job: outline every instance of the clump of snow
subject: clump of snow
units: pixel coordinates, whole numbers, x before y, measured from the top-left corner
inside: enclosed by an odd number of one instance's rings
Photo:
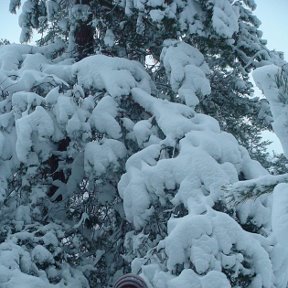
[[[27,54],[24,58],[23,62],[21,63],[21,67],[20,71],[28,70],[32,70],[41,71],[42,67],[44,67],[49,62],[46,57],[43,54],[37,53],[33,54]]]
[[[69,17],[74,20],[73,21],[77,20],[86,21],[89,19],[89,15],[92,13],[89,5],[84,4],[83,5],[81,1],[80,3],[82,4],[77,4],[72,5],[71,9],[69,11]]]
[[[150,14],[150,16],[152,20],[153,21],[157,22],[161,22],[163,19],[165,15],[164,11],[163,11],[159,9],[152,9],[149,14]]]
[[[117,97],[130,94],[130,90],[135,87],[140,87],[150,93],[150,86],[151,79],[139,64],[122,58],[112,58],[101,55],[87,57],[73,65],[73,74],[77,76],[78,84],[79,84],[88,89],[94,87],[100,90],[104,89],[113,97]]]
[[[164,1],[162,0],[148,0],[147,2],[147,6],[148,5],[152,7],[158,7],[163,5],[164,3]]]
[[[267,65],[257,69],[253,73],[253,77],[256,84],[263,92],[265,96],[269,102],[273,118],[272,126],[274,131],[279,138],[285,155],[288,157],[288,131],[287,127],[288,123],[288,107],[287,103],[288,93],[287,88],[285,85],[285,81],[287,81],[288,74],[282,69],[275,65]]]
[[[47,17],[48,21],[53,21],[54,16],[59,9],[60,8],[57,2],[58,1],[53,0],[49,0],[47,1],[46,1]]]
[[[273,193],[272,219],[272,229],[278,243],[284,246],[286,245],[286,242],[288,238],[288,215],[287,211],[288,203],[288,185],[285,183],[281,183],[276,186]]]
[[[33,153],[31,149],[33,145],[33,134],[35,133],[40,141],[44,141],[48,138],[52,136],[54,132],[54,125],[52,120],[50,116],[44,108],[38,105],[35,110],[31,114],[24,116],[16,121],[17,140],[16,145],[16,150],[17,156],[20,161],[24,162],[28,161],[28,157],[32,157],[32,162],[34,151]]]
[[[49,231],[49,232],[45,234],[42,238],[42,241],[43,239],[45,245],[47,246],[52,245],[55,247],[57,247],[59,245],[59,241],[55,234],[56,233],[52,233],[55,231]]]
[[[65,94],[63,95],[58,95],[61,97],[57,97],[57,105],[55,105],[54,109],[57,121],[60,124],[67,124],[68,120],[71,118],[75,111],[75,104],[74,106],[73,100],[70,96],[70,95]]]
[[[187,288],[191,287],[196,288],[205,288],[219,287],[231,288],[230,284],[228,280],[223,273],[217,271],[213,271],[209,272],[206,276],[200,277],[191,269],[184,269],[179,276],[169,281],[168,282],[168,287],[171,288],[175,288],[180,287]],[[193,286],[190,285],[193,283]]]
[[[212,19],[213,27],[218,34],[226,38],[231,38],[234,33],[238,32],[239,28],[238,23],[239,14],[238,7],[234,5],[231,4],[231,1],[227,0],[213,0],[215,1],[211,1],[214,5],[213,10],[213,14]]]
[[[285,270],[288,264],[288,251],[287,247],[288,231],[288,215],[287,211],[288,203],[288,184],[282,183],[277,185],[274,189],[273,193],[272,216],[272,227],[273,235],[277,241],[272,253],[272,259],[276,278],[276,282],[279,287],[286,287],[288,282],[288,276]]]
[[[177,264],[184,264],[190,260],[199,275],[187,271],[170,281],[172,287],[177,287],[172,284],[179,283],[187,281],[193,274],[195,283],[203,283],[198,287],[223,287],[231,287],[225,275],[220,272],[223,268],[227,269],[233,267],[237,267],[234,277],[242,277],[239,275],[252,275],[256,273],[256,277],[264,287],[271,287],[273,283],[272,265],[268,254],[258,241],[247,233],[244,233],[238,224],[225,214],[217,212],[213,212],[209,214],[196,216],[188,215],[180,219],[171,219],[168,224],[168,236],[160,243],[158,248],[165,249],[168,257],[167,268],[173,270]],[[251,258],[256,262],[255,271],[246,267],[244,261],[241,251],[246,251],[248,259]],[[205,278],[198,276],[206,272]],[[219,250],[222,255],[222,259],[218,257]],[[233,254],[238,251],[238,254]]]
[[[31,254],[33,261],[38,264],[42,265],[47,264],[54,263],[54,259],[52,254],[44,247],[40,245],[38,245],[32,250]]]
[[[16,231],[20,231],[24,225],[25,224],[31,224],[31,219],[30,210],[29,206],[25,206],[21,205],[17,208],[15,216]]]
[[[104,44],[108,46],[109,47],[113,47],[115,40],[115,36],[112,30],[111,29],[107,29],[106,33],[105,34],[104,40]]]
[[[37,48],[27,45],[11,44],[13,45],[5,45],[1,46],[0,53],[0,66],[1,70],[8,71],[10,70],[15,71],[19,68],[20,64],[23,60],[23,55],[26,55],[30,53],[35,53],[35,52]]]
[[[126,156],[126,149],[124,145],[119,141],[111,139],[103,139],[101,143],[93,142],[87,143],[84,154],[84,167],[85,171],[88,175],[90,174],[99,176],[107,172],[108,167],[115,171],[119,166],[118,161]]]
[[[143,143],[148,141],[152,133],[151,128],[152,130],[152,125],[151,120],[144,120],[137,122],[133,127],[133,131],[134,133],[139,146],[142,146]]]
[[[32,106],[33,107],[39,106],[45,102],[44,98],[35,93],[31,92],[28,92],[20,91],[15,93],[12,96],[12,105],[13,109],[16,113],[18,112],[20,113],[26,111],[28,112]]]
[[[131,156],[126,163],[127,173],[122,176],[118,186],[120,194],[124,201],[124,208],[127,219],[137,227],[143,226],[149,218],[151,211],[150,207],[156,194],[163,206],[167,200],[164,189],[172,190],[179,186],[174,198],[169,200],[175,205],[183,203],[190,213],[197,214],[205,212],[208,206],[213,205],[220,196],[221,186],[238,181],[238,175],[241,171],[247,174],[247,168],[254,163],[240,148],[236,140],[230,135],[221,131],[212,118],[202,115],[189,114],[189,107],[179,104],[175,104],[156,99],[137,89],[133,89],[132,94],[134,99],[148,111],[154,115],[158,125],[167,137],[163,142],[149,146]],[[161,144],[163,148],[169,143],[173,145],[174,141],[167,142],[167,139],[174,139],[180,137],[184,137],[180,142],[178,156],[174,158],[155,161],[161,154]],[[176,126],[170,126],[171,114],[175,120],[179,119]],[[166,118],[162,118],[161,111],[165,111],[169,111]],[[257,172],[266,173],[266,169]],[[175,125],[173,120],[171,125]]]
[[[97,104],[97,105],[93,111],[90,119],[91,123],[98,131],[102,133],[106,133],[112,138],[116,139],[120,138],[121,134],[121,128],[117,121],[116,122],[115,118],[117,115],[117,104],[114,99],[110,96],[104,96]]]
[[[184,136],[187,132],[191,130],[193,123],[189,119],[194,113],[192,109],[186,106],[175,103],[172,103],[165,100],[155,98],[150,95],[141,89],[136,88],[132,90],[132,95],[133,99],[141,105],[147,111],[153,113],[157,120],[159,126],[166,136],[173,138],[180,138]]]
[[[160,58],[169,77],[171,86],[174,91],[179,93],[180,98],[184,100],[187,105],[195,107],[199,102],[197,96],[197,92],[203,95],[207,95],[211,93],[209,81],[205,75],[209,73],[209,69],[204,59],[204,57],[199,50],[183,42],[171,41],[165,41],[164,46]]]

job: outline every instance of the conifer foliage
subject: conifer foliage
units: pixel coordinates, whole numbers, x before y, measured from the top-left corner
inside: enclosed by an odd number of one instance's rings
[[[281,253],[285,231],[285,199],[281,195],[283,186],[275,186],[286,177],[274,179],[257,161],[251,159],[247,150],[239,144],[235,137],[222,129],[226,123],[228,111],[219,112],[224,96],[248,107],[251,90],[247,75],[250,70],[268,63],[281,64],[281,58],[267,50],[258,29],[259,22],[252,12],[255,7],[254,1],[211,0],[207,1],[152,1],[34,0],[19,1],[10,0],[10,12],[20,9],[21,42],[27,42],[34,28],[43,35],[37,46],[22,44],[4,45],[0,47],[0,272],[0,284],[5,288],[25,287],[62,288],[111,287],[116,278],[127,272],[141,273],[148,286],[155,288],[193,287],[210,288],[246,287],[257,288],[286,287],[288,279],[283,274],[287,264]],[[260,195],[256,200],[237,201],[239,193],[255,187],[266,179],[276,189],[274,198],[269,194]],[[254,101],[248,118],[255,120],[261,107]]]

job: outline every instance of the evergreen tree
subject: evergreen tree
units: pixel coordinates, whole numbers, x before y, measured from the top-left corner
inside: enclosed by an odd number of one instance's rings
[[[258,30],[260,22],[252,13],[256,6],[254,1],[235,1],[233,5],[215,1],[192,1],[188,3],[184,1],[175,2],[151,1],[144,4],[140,1],[131,2],[127,1],[111,3],[107,1],[63,1],[52,0],[34,2],[36,8],[32,12],[22,11],[21,18],[27,18],[26,14],[40,15],[42,25],[30,25],[30,33],[32,26],[47,35],[40,40],[41,45],[59,37],[68,38],[70,43],[67,49],[77,60],[93,52],[93,46],[95,51],[106,54],[135,59],[144,64],[148,53],[158,64],[162,44],[165,39],[181,39],[199,49],[205,57],[210,69],[210,81],[213,88],[211,94],[200,101],[199,110],[216,118],[224,130],[236,135],[241,144],[247,148],[250,154],[268,169],[269,163],[266,149],[267,143],[261,141],[261,130],[271,129],[270,112],[265,102],[254,99],[252,85],[248,77],[251,70],[264,60],[271,59],[271,54],[265,46],[265,41],[261,39],[261,31]],[[171,96],[175,95],[167,86],[162,86],[167,80],[164,70],[154,68],[149,71],[154,72],[152,76],[162,92]],[[11,1],[10,11],[14,12],[19,2]],[[25,25],[21,23],[23,32],[27,30]],[[21,40],[25,42],[28,37]],[[46,10],[40,7],[46,6]]]
[[[142,274],[149,285],[156,288],[191,287],[285,287],[285,277],[279,281],[275,278],[286,265],[279,257],[279,249],[271,249],[271,225],[275,227],[277,216],[269,194],[245,203],[229,202],[226,197],[234,194],[225,192],[223,186],[236,192],[247,184],[274,178],[256,161],[251,159],[248,153],[231,134],[222,131],[217,120],[202,113],[210,104],[202,104],[210,94],[235,98],[241,104],[240,98],[251,93],[246,72],[265,61],[276,61],[263,44],[250,9],[254,7],[253,1],[150,1],[146,3],[125,1],[114,3],[107,1],[54,1],[26,0],[22,7],[21,21],[23,41],[29,40],[32,28],[43,30],[42,46],[12,45],[0,46],[0,85],[1,89],[0,116],[0,200],[1,210],[0,278],[5,287],[109,287],[117,276],[129,271]],[[159,64],[150,76],[144,69],[144,59],[150,53]],[[223,126],[227,120],[226,111],[218,114]],[[12,12],[20,5],[20,1],[11,1]],[[110,54],[86,57],[94,48],[96,53]],[[276,236],[277,247],[283,247],[281,238]],[[252,116],[257,108],[252,106]],[[79,35],[87,29],[87,35]],[[231,77],[232,83],[225,83]]]

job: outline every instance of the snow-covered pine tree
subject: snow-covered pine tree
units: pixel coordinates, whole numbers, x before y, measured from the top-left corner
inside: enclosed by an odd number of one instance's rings
[[[284,287],[275,280],[279,267],[271,248],[271,196],[267,195],[232,208],[225,202],[223,186],[234,185],[241,179],[254,179],[267,176],[267,171],[257,162],[250,158],[246,149],[240,146],[232,135],[222,131],[217,120],[194,109],[215,87],[208,82],[214,67],[208,56],[230,55],[231,70],[236,69],[232,61],[241,61],[244,70],[269,59],[267,49],[255,56],[245,43],[260,39],[255,31],[248,26],[240,29],[241,19],[241,9],[253,5],[253,1],[222,1],[118,2],[92,1],[83,5],[72,1],[46,1],[28,0],[23,3],[22,22],[29,33],[32,26],[39,29],[41,21],[52,34],[44,47],[17,45],[0,47],[1,123],[0,145],[1,211],[0,278],[5,288],[24,287],[109,287],[116,277],[130,270],[143,274],[149,286],[157,288],[190,287]],[[95,50],[123,58],[100,55],[87,57],[77,62],[71,57],[71,47],[78,47],[71,34],[84,16],[84,26],[91,12],[95,32]],[[140,63],[126,58],[141,60],[150,52],[160,64],[152,79]],[[68,26],[59,32],[49,25],[58,23],[59,12],[63,13],[61,18]],[[249,221],[254,227],[254,233],[245,230]],[[46,18],[48,3],[50,8],[52,22]],[[199,51],[212,44],[205,56]],[[70,23],[74,16],[66,11],[77,13],[76,22]],[[11,1],[12,11],[21,1]],[[103,8],[94,12],[94,4]],[[58,9],[60,4],[69,9]],[[131,33],[133,26],[137,33]]]
[[[181,39],[199,49],[205,57],[210,69],[210,81],[213,88],[211,94],[203,99],[198,107],[201,111],[214,117],[219,121],[221,128],[236,135],[241,144],[245,146],[252,155],[266,167],[268,167],[266,147],[267,143],[261,140],[261,130],[271,128],[269,113],[266,102],[252,97],[253,91],[248,75],[252,67],[257,66],[257,62],[270,58],[270,53],[265,46],[265,41],[261,39],[261,33],[258,29],[260,22],[251,12],[256,8],[254,1],[237,1],[228,7],[225,2],[201,1],[174,1],[170,3],[163,1],[150,1],[146,3],[125,1],[113,3],[109,1],[62,1],[54,0],[34,2],[34,7],[28,0],[22,12],[21,19],[29,18],[33,14],[37,16],[41,12],[41,25],[31,27],[36,28],[43,36],[40,41],[41,44],[49,42],[57,37],[68,38],[70,43],[67,51],[79,59],[93,50],[109,55],[122,56],[137,60],[144,64],[147,54],[153,57],[154,62],[158,63],[162,44],[165,39]],[[161,90],[165,89],[165,70],[160,71],[152,64],[153,77]],[[20,22],[24,35],[27,30],[26,25],[29,20]],[[12,0],[10,9],[13,13],[19,3]],[[86,35],[83,40],[80,35]],[[166,93],[170,94],[169,87]],[[43,5],[47,8],[42,10]]]

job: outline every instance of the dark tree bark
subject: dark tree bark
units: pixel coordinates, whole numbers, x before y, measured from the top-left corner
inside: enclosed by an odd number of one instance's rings
[[[47,160],[49,174],[53,175],[52,176],[53,181],[57,180],[63,182],[61,183],[66,183],[67,181],[65,174],[63,170],[59,169],[59,164],[60,160],[58,156],[54,155],[53,155]],[[57,197],[54,196],[58,189],[58,187],[52,184],[47,192],[47,195],[52,201],[59,202],[63,200],[63,196],[61,194],[57,195]],[[69,145],[70,141],[68,137],[58,142],[58,151],[62,152],[66,151]]]
[[[93,54],[94,50],[94,30],[92,26],[92,18],[93,20],[92,13],[91,13],[87,19],[86,21],[79,20],[77,23],[76,28],[74,34],[76,47],[77,51],[76,50],[78,60],[82,59],[89,55]],[[89,5],[91,8],[92,0],[76,0],[76,4]]]

